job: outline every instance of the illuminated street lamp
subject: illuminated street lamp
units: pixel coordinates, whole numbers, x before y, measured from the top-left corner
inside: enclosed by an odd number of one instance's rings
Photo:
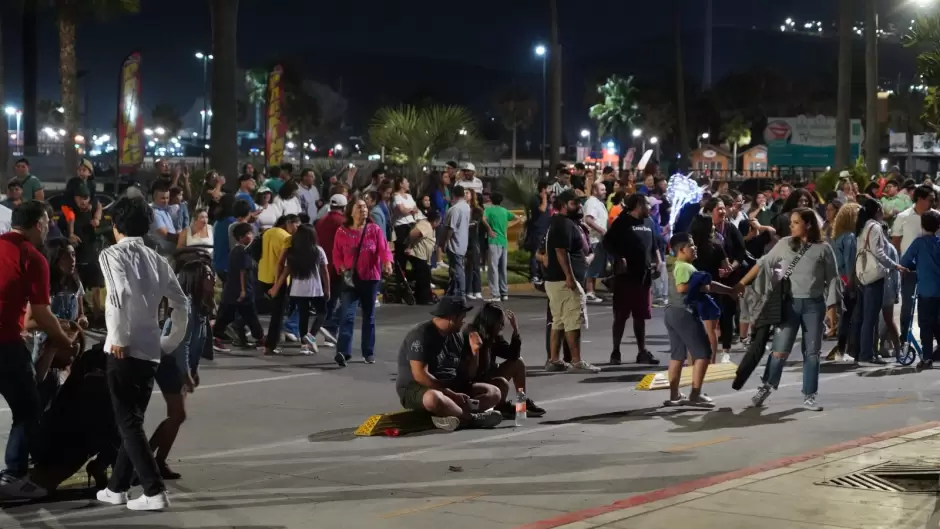
[[[655,136],[654,136],[649,139],[650,144],[655,145],[658,143],[658,138]]]
[[[535,55],[541,59],[542,63],[542,85],[541,124],[542,134],[540,148],[541,157],[540,170],[540,177],[545,175],[545,150],[547,139],[547,82],[547,49],[545,45],[539,44],[534,49]]]
[[[5,112],[7,116],[11,116],[15,115],[17,110],[16,108],[11,106],[7,106],[6,108],[5,106]]]
[[[214,59],[213,54],[207,54],[197,51],[194,56],[203,63],[203,108],[201,112],[202,118],[202,136],[204,141],[208,135],[207,127],[208,127],[207,113],[210,118],[212,113],[208,108],[208,83],[207,79],[208,67],[208,62]],[[208,160],[207,159],[207,154],[204,149],[203,154],[203,170],[207,169]],[[208,145],[204,148],[208,150]]]
[[[635,129],[632,131],[632,135],[634,138],[638,138],[642,136],[642,130],[640,129]]]

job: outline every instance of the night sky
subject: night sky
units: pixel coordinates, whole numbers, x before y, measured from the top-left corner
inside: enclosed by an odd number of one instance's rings
[[[315,0],[240,0],[238,56],[241,67],[263,66],[278,57],[288,57],[306,70],[306,77],[341,89],[350,102],[349,121],[355,125],[365,124],[378,105],[427,98],[446,103],[462,103],[480,112],[496,86],[517,82],[539,94],[541,79],[540,62],[532,55],[533,44],[548,40],[546,0],[477,0],[473,2],[441,2],[437,0],[358,0],[354,2],[323,2]],[[91,91],[91,126],[106,127],[113,122],[117,72],[123,56],[135,49],[142,53],[145,107],[167,102],[185,112],[202,92],[202,65],[192,55],[198,50],[209,51],[211,40],[208,2],[201,0],[142,0],[142,13],[105,22],[87,21],[78,28],[78,67],[89,71],[88,87]],[[566,128],[583,126],[586,78],[617,72],[657,79],[673,68],[671,0],[643,1],[559,0],[565,77]],[[788,56],[786,39],[774,30],[786,16],[835,23],[837,0],[714,0],[715,43],[714,78],[765,61],[780,61],[779,67],[797,76],[836,68],[835,45],[822,45],[821,53],[806,53],[802,47]],[[3,16],[6,104],[21,105],[20,23],[7,0],[0,9]],[[58,100],[57,35],[51,14],[40,16],[39,61],[39,98]],[[683,0],[686,70],[691,83],[699,83],[702,75],[701,34],[705,0]],[[911,19],[903,0],[884,0],[890,17]]]

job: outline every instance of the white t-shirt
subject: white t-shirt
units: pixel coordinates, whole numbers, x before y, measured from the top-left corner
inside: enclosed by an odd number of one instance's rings
[[[923,236],[923,230],[921,226],[921,215],[917,214],[913,207],[910,207],[898,214],[892,227],[892,238],[897,237],[901,237],[901,246],[900,248],[902,256],[917,237]]]
[[[12,210],[4,206],[0,205],[0,234],[6,233],[12,230]]]
[[[410,194],[401,195],[397,193],[393,195],[393,214],[395,218],[394,226],[408,225],[416,222],[414,214],[403,215],[398,208],[403,205],[408,211],[410,211],[416,208],[416,202]]]
[[[299,215],[304,212],[299,199],[297,196],[284,200],[279,197],[275,197],[273,205],[277,208],[279,217],[291,214]]]
[[[319,275],[320,269],[319,265],[315,267],[311,276],[305,279],[291,279],[290,292],[290,297],[323,297],[324,293],[321,280]],[[328,264],[327,256],[323,248],[318,245],[317,247],[320,257],[320,264]]]
[[[272,228],[275,224],[279,216],[279,207],[274,204],[269,204],[262,209],[257,218],[258,223],[261,230]]]
[[[595,196],[590,196],[585,202],[583,208],[584,217],[592,217],[597,225],[602,226],[606,230],[608,222],[608,212],[604,203]],[[600,242],[602,238],[602,234],[589,227],[589,239],[592,245]]]
[[[465,190],[471,190],[478,194],[482,193],[483,189],[483,184],[481,180],[475,176],[470,180],[466,180],[462,179],[456,182],[456,184],[461,186]]]

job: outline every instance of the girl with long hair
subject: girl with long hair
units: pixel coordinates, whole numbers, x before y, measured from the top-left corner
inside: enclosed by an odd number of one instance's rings
[[[340,298],[337,352],[333,359],[343,368],[351,356],[356,310],[362,308],[362,327],[361,348],[365,362],[369,364],[375,363],[375,305],[382,274],[391,274],[392,258],[385,235],[377,225],[369,221],[367,204],[362,199],[350,200],[346,207],[344,224],[336,231],[332,255],[333,264],[340,276],[348,279]]]
[[[512,389],[521,390],[526,394],[527,414],[531,417],[543,417],[545,410],[536,405],[529,396],[526,384],[526,367],[521,355],[521,338],[515,314],[511,311],[503,309],[499,304],[487,302],[463,331],[463,339],[465,355],[470,353],[469,335],[477,332],[481,339],[481,346],[478,352],[479,366],[473,381],[491,383],[500,388],[503,398],[502,403],[496,408],[506,417],[514,418],[515,408],[505,400],[510,392],[509,384],[512,383]],[[512,329],[511,341],[507,341],[502,335],[507,319]],[[501,364],[498,359],[504,360]]]
[[[801,207],[791,211],[789,231],[790,235],[781,239],[763,259],[774,268],[781,268],[790,272],[788,280],[781,283],[780,288],[789,288],[789,294],[785,295],[781,309],[783,322],[777,327],[771,347],[772,354],[768,360],[762,379],[763,384],[751,401],[760,408],[774,390],[778,388],[784,367],[794,345],[798,331],[802,330],[804,408],[814,411],[822,409],[817,403],[820,355],[823,333],[823,321],[827,307],[837,306],[841,301],[841,292],[833,282],[839,280],[833,252],[830,246],[823,241],[817,214],[810,209]],[[740,293],[756,278],[761,267],[754,266],[735,288]]]
[[[838,274],[843,285],[843,309],[839,318],[838,333],[838,343],[827,356],[827,360],[837,360],[844,354],[850,354],[854,357],[857,353],[848,349],[857,345],[857,340],[849,340],[857,297],[857,286],[855,281],[851,281],[849,276],[854,267],[857,247],[857,237],[855,233],[856,224],[861,207],[858,203],[853,202],[842,205],[832,223],[832,239],[830,244],[833,249]]]
[[[468,244],[465,256],[465,274],[466,298],[482,300],[482,276],[481,272],[482,264],[481,234],[483,234],[482,226],[484,209],[480,203],[477,193],[470,189],[468,202],[471,212],[468,234]]]
[[[301,352],[306,355],[319,353],[316,336],[326,319],[326,302],[330,295],[330,283],[328,279],[328,260],[324,249],[319,245],[316,232],[311,225],[301,224],[292,238],[290,247],[285,250],[278,265],[278,277],[269,294],[274,298],[290,276],[290,301],[288,313],[299,312],[299,334],[301,341]],[[308,327],[311,308],[316,312],[312,326]]]
[[[198,362],[207,338],[207,322],[214,309],[215,275],[206,256],[193,255],[189,261],[178,263],[177,278],[183,292],[189,299],[191,308],[185,336],[182,342],[171,355],[163,356],[157,370],[155,379],[166,402],[167,415],[154,432],[150,440],[150,446],[153,451],[162,478],[166,480],[178,479],[182,476],[168,466],[167,457],[187,416],[185,402],[187,393],[192,393],[197,386],[198,374]],[[164,330],[165,335],[170,331],[171,321],[167,319]]]
[[[885,280],[892,270],[905,271],[903,267],[887,253],[887,246],[890,246],[883,223],[884,215],[881,203],[869,198],[860,200],[861,207],[856,224],[857,250],[853,277],[849,279],[858,283],[858,300],[855,307],[854,334],[859,339],[856,363],[867,362],[878,365],[883,365],[887,362],[875,353],[875,345],[878,329],[879,316],[883,312]]]
[[[714,225],[710,215],[707,217],[700,216],[693,220],[689,232],[697,249],[697,258],[692,262],[697,270],[709,273],[715,279],[724,277],[731,268],[723,246],[717,241]],[[718,345],[718,331],[720,319],[713,320],[703,320],[712,350],[711,363],[715,363],[717,359]],[[717,207],[713,202],[712,208]]]

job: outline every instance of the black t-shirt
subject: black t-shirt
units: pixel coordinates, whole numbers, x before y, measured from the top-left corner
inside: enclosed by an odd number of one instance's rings
[[[78,175],[69,179],[66,184],[65,196],[66,200],[64,204],[77,211],[77,207],[75,199],[76,194],[83,183],[87,187],[93,210],[97,207],[96,194],[97,190],[96,182],[93,177],[83,181]]]
[[[415,381],[412,375],[410,361],[419,361],[427,364],[428,372],[436,379],[443,382],[457,380],[464,377],[459,372],[463,349],[462,336],[459,331],[445,336],[440,333],[431,320],[420,324],[413,328],[405,337],[399,351],[396,387],[399,393],[411,383]]]
[[[578,269],[584,268],[585,256],[583,239],[581,230],[571,219],[564,215],[556,214],[550,220],[547,238],[547,250],[548,266],[546,267],[544,281],[565,281],[566,277],[558,261],[555,250],[561,248],[569,253],[575,279],[579,278]]]
[[[75,210],[74,234],[79,237],[81,241],[75,249],[76,253],[76,262],[82,264],[97,263],[96,246],[96,230],[91,224],[94,214],[94,210],[85,211]],[[67,226],[64,232],[67,233]]]
[[[226,304],[232,304],[237,303],[241,290],[241,281],[240,276],[242,271],[247,271],[245,285],[245,302],[253,303],[254,281],[254,276],[253,271],[255,264],[244,246],[238,243],[231,251],[229,255],[228,276],[224,286],[221,303]]]
[[[719,271],[726,257],[725,253],[721,245],[713,241],[709,240],[706,244],[697,245],[697,251],[698,255],[693,264],[697,270],[710,273],[714,281],[721,281]]]
[[[618,276],[636,284],[649,284],[651,279],[651,272],[650,268],[655,254],[655,235],[646,220],[638,219],[629,214],[621,214],[615,220],[604,237],[604,245],[609,254],[616,258],[622,258],[626,260],[627,266],[626,270],[617,270]]]

